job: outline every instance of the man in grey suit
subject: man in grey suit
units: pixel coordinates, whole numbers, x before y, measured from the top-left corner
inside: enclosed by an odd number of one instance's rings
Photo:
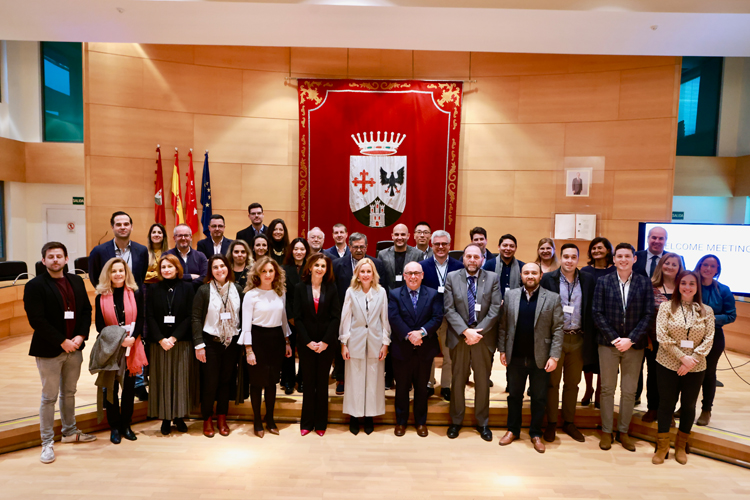
[[[403,279],[403,270],[406,264],[423,260],[424,253],[415,248],[408,245],[407,242],[410,236],[406,224],[397,224],[392,231],[393,246],[378,252],[377,257],[382,261],[389,280],[390,289],[400,288],[404,284]]]
[[[478,245],[470,244],[464,250],[463,259],[464,269],[450,272],[445,281],[444,303],[445,317],[448,324],[446,340],[452,362],[452,382],[450,408],[451,423],[446,435],[453,440],[458,436],[465,414],[465,389],[471,369],[474,373],[475,391],[475,414],[477,430],[485,441],[492,441],[492,434],[489,426],[489,383],[492,359],[497,341],[497,332],[496,327],[502,303],[498,278],[495,273],[481,269],[482,251]]]
[[[523,288],[511,289],[505,294],[503,311],[498,329],[498,348],[502,364],[508,368],[508,430],[498,443],[502,446],[508,445],[520,437],[523,399],[527,377],[529,381],[531,398],[531,423],[529,432],[535,451],[545,453],[545,446],[542,441],[542,423],[545,412],[548,389],[549,373],[555,371],[562,349],[564,334],[563,329],[564,319],[560,295],[540,287],[542,272],[538,263],[528,263],[523,266],[521,273]]]

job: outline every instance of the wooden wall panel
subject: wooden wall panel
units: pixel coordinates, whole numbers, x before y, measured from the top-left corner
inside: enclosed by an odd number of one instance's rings
[[[347,76],[348,60],[347,49],[337,48],[303,48],[293,47],[291,50],[291,72],[296,75],[302,75],[306,74],[311,75]]]
[[[88,56],[89,74],[88,84],[89,98],[90,103],[139,108],[143,107],[143,72],[144,60],[140,58],[91,51]]]
[[[669,170],[651,170],[649,171],[619,171],[615,173],[613,208],[613,218],[621,220],[654,221],[671,220],[671,212],[666,208],[671,207],[671,192],[665,190],[665,186],[671,186],[673,172]]]
[[[737,157],[735,187],[734,192],[734,196],[750,196],[750,156]]]
[[[276,72],[290,72],[290,57],[291,49],[287,47],[253,47],[231,46],[195,46],[194,53],[194,63],[203,66],[219,67]]]
[[[479,170],[555,170],[561,167],[561,162],[564,152],[565,124],[520,124],[479,125],[467,124],[465,140],[468,168]]]
[[[83,185],[85,177],[84,172],[84,149],[82,143],[65,143],[46,142],[42,143],[25,143],[26,182],[33,183],[72,184]]]
[[[738,158],[726,157],[701,157],[679,156],[675,158],[675,173],[674,196],[715,196],[730,197],[735,195],[740,196],[742,194],[735,194],[735,186],[738,170]]]
[[[195,115],[195,148],[198,152],[209,148],[211,158],[217,162],[234,163],[288,165],[288,143],[287,139],[288,125],[286,121],[280,120],[232,117],[209,115]]]
[[[568,72],[568,55],[543,54],[497,53],[471,52],[471,69],[472,77],[501,76],[528,75],[563,74]]]
[[[465,88],[463,107],[465,115],[465,123],[470,124],[488,123],[493,124],[518,123],[519,105],[520,77],[485,77],[480,79],[475,83],[467,84]]]
[[[348,60],[348,76],[354,78],[402,78],[407,79],[412,77],[413,69],[412,51],[403,50],[357,49],[349,49]]]
[[[547,173],[547,172],[542,173],[533,171],[516,171],[514,173],[515,181],[514,179],[513,215],[516,217],[554,217],[556,206],[555,200],[556,182],[556,172]]]
[[[677,111],[675,107],[677,103],[674,96],[678,88],[681,69],[679,65],[664,66],[621,71],[619,119],[637,119],[671,117],[676,115]]]
[[[490,171],[476,170],[459,170],[459,175],[457,205],[457,212],[466,216],[482,216],[486,214],[492,214],[496,216],[509,216],[513,214],[514,192],[514,172],[497,170]]]
[[[89,42],[89,52],[100,52],[112,54],[116,54],[152,60],[176,62],[193,64],[195,58],[193,45],[173,45],[151,44],[125,43],[111,43]]]
[[[228,209],[235,209],[243,205],[242,164],[237,164],[221,163],[212,161],[209,152],[209,158],[211,177],[212,208],[214,213],[222,213]],[[196,185],[198,182],[198,177],[203,174],[196,170]],[[200,192],[196,194],[200,198]]]
[[[413,61],[414,63],[414,78],[435,79],[471,79],[471,57],[469,52],[425,51],[414,51]]]
[[[569,72],[574,73],[600,71],[607,71],[637,69],[657,66],[676,65],[681,65],[681,57],[627,56],[597,55],[568,55]]]
[[[262,118],[276,118],[290,120],[296,120],[298,116],[297,93],[297,82],[285,80],[286,74],[277,72],[257,71],[245,70],[243,74],[242,97],[242,115],[247,117]]]
[[[0,137],[0,180],[6,181],[25,182],[26,174],[25,143]]]
[[[242,199],[251,200],[261,203],[266,211],[294,211],[296,199],[292,200],[293,195],[296,195],[297,167],[293,166],[261,165],[242,165]]]

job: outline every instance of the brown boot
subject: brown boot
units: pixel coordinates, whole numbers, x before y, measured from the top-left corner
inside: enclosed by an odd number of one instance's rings
[[[230,430],[226,422],[226,415],[218,415],[217,417],[218,423],[217,421],[219,432],[222,436],[228,436],[230,432]]]
[[[711,417],[711,413],[712,412],[703,410],[700,414],[699,417],[696,422],[696,425],[702,426],[706,426],[710,423]]]
[[[652,464],[663,464],[668,457],[670,446],[670,433],[668,432],[666,433],[658,433],[657,442],[657,448],[655,453],[652,458]]]
[[[690,434],[691,433],[685,433],[679,430],[675,442],[675,458],[677,462],[683,465],[687,464],[687,453],[686,448]]]
[[[204,436],[211,438],[215,436],[214,432],[212,418],[209,417],[208,419],[204,420],[203,428],[203,432]]]

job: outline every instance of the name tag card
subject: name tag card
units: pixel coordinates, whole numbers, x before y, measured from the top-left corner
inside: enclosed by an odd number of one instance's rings
[[[445,287],[443,286],[439,286],[437,290],[439,294],[440,293],[444,293],[445,289]]]
[[[395,278],[396,282],[402,282],[403,280],[403,275],[397,275]]]
[[[231,314],[227,312],[224,312],[220,313],[220,320],[231,320]]]
[[[574,307],[570,305],[565,305],[567,306],[563,306],[563,312],[566,313],[570,314],[574,313]]]
[[[504,295],[508,293],[510,289],[510,287],[506,287],[504,293]]]
[[[134,330],[135,323],[130,323],[132,324],[126,325],[123,327],[128,334],[130,336],[131,336]]]
[[[480,312],[481,310],[481,304],[475,304],[475,310],[476,312]]]
[[[166,315],[165,317],[164,315],[164,323],[167,324],[174,324],[175,322],[175,316]]]
[[[64,319],[68,320],[70,319],[74,319],[74,311],[65,311],[64,314]]]
[[[680,344],[680,347],[685,348],[690,348],[690,349],[694,348],[694,342],[690,340],[682,340]]]

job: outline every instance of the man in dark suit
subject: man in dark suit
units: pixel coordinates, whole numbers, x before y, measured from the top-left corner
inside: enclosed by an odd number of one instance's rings
[[[489,425],[489,385],[491,362],[497,343],[497,331],[496,327],[501,307],[501,298],[498,279],[495,273],[481,269],[482,254],[479,245],[471,244],[464,249],[463,259],[464,269],[449,273],[445,284],[444,303],[444,313],[448,323],[446,342],[449,348],[452,362],[452,386],[450,406],[451,423],[446,435],[452,439],[458,437],[465,413],[465,389],[471,369],[474,373],[475,393],[475,416],[478,430],[483,440],[492,441],[492,435]]]
[[[248,207],[248,217],[251,223],[251,225],[244,229],[237,232],[235,239],[245,241],[252,249],[253,241],[258,234],[265,234],[267,227],[263,224],[264,216],[263,208],[260,203],[251,203]]]
[[[207,259],[216,254],[226,255],[229,245],[234,241],[224,237],[225,225],[225,221],[222,215],[217,214],[213,214],[210,219],[209,228],[211,236],[199,241],[197,245],[197,250],[205,255]]]
[[[593,295],[596,282],[592,274],[580,272],[577,268],[579,260],[579,248],[570,242],[562,246],[560,253],[561,267],[554,271],[544,274],[541,281],[542,287],[560,295],[564,316],[564,338],[559,361],[556,368],[550,375],[547,403],[547,427],[543,436],[545,441],[554,442],[559,412],[559,391],[560,381],[564,378],[562,402],[563,430],[576,441],[584,442],[585,438],[575,425],[574,421],[579,386],[584,366],[598,362],[597,332],[593,323],[592,310]]]
[[[92,308],[82,279],[78,275],[62,272],[68,260],[67,248],[60,242],[49,242],[42,247],[42,262],[48,271],[30,280],[25,286],[23,301],[29,324],[34,329],[28,354],[35,357],[42,384],[42,392],[40,414],[40,431],[42,442],[41,463],[52,463],[55,459],[53,446],[54,437],[55,404],[60,394],[60,416],[62,424],[62,442],[88,442],[96,440],[95,436],[85,434],[76,428],[75,409],[75,396],[83,359],[82,351],[88,338],[92,315]]]
[[[443,299],[446,279],[448,274],[463,268],[462,262],[449,257],[451,238],[449,232],[442,230],[438,230],[431,234],[432,249],[435,254],[420,263],[424,273],[423,285],[437,291],[442,301]],[[443,357],[441,373],[440,394],[446,401],[450,401],[451,394],[452,366],[449,349],[446,344],[447,322],[445,316],[437,332]],[[435,363],[433,362],[430,379],[428,386],[428,395],[434,394],[434,388],[436,384],[435,373]]]
[[[327,249],[325,251],[331,259],[334,262],[341,258],[351,257],[351,252],[347,244],[348,232],[346,226],[340,223],[338,223],[333,226],[333,232],[334,246]]]
[[[424,274],[420,263],[412,262],[405,265],[403,274],[406,285],[390,291],[389,310],[389,321],[391,328],[391,350],[396,387],[395,406],[397,424],[394,432],[396,436],[404,436],[409,415],[409,397],[410,387],[414,387],[414,417],[417,434],[421,437],[425,437],[429,434],[426,426],[428,396],[427,386],[434,357],[440,352],[437,330],[442,322],[443,314],[442,296],[434,290],[422,285]]]
[[[488,240],[486,230],[482,227],[474,227],[470,232],[470,238],[472,243],[477,245],[480,249],[482,254],[482,267],[488,261],[496,256],[486,248]]]
[[[310,256],[314,253],[324,253],[323,244],[324,244],[325,236],[324,232],[317,226],[308,231],[307,235],[307,239],[310,246]]]
[[[114,238],[93,248],[89,256],[89,278],[95,288],[98,284],[100,275],[105,263],[112,258],[121,257],[130,267],[137,285],[141,287],[145,278],[148,267],[149,257],[147,247],[130,240],[132,229],[132,219],[126,212],[118,211],[111,215],[110,223],[114,234]]]
[[[531,421],[529,432],[534,449],[541,454],[545,452],[541,429],[547,398],[549,374],[556,369],[563,345],[563,313],[560,296],[540,286],[542,272],[539,263],[527,263],[522,269],[523,288],[511,290],[506,294],[498,330],[498,348],[502,364],[508,368],[508,430],[498,443],[502,446],[508,445],[520,437],[524,391],[528,377],[531,400]]]
[[[636,389],[644,354],[643,350],[647,342],[647,332],[654,310],[654,298],[652,285],[647,277],[633,272],[633,265],[636,260],[634,248],[628,243],[619,243],[615,249],[614,259],[617,272],[600,278],[595,287],[593,306],[593,318],[599,333],[598,339],[599,343],[600,376],[602,381],[601,408],[602,434],[599,447],[605,451],[611,448],[613,425],[614,397],[619,369],[621,380],[618,425],[619,440],[625,449],[635,452],[635,446],[628,433],[634,406]]]
[[[391,289],[397,288],[403,286],[403,271],[406,264],[423,260],[423,253],[415,248],[408,245],[409,233],[406,224],[396,224],[392,231],[392,237],[395,245],[380,251],[377,256],[383,263]]]
[[[583,187],[583,182],[581,178],[580,172],[577,172],[577,177],[572,180],[572,184],[571,188],[574,195],[579,195],[582,193]]]
[[[633,268],[633,272],[646,276],[651,278],[659,261],[664,254],[664,248],[666,244],[668,236],[667,232],[663,227],[655,226],[648,232],[647,239],[648,249],[639,251],[635,254],[636,259]]]
[[[497,256],[486,261],[483,267],[487,270],[495,272],[499,277],[501,289],[503,296],[508,290],[522,287],[522,282],[520,277],[521,269],[525,264],[514,257],[517,250],[517,239],[511,234],[506,234],[500,237],[498,245],[499,253]]]
[[[203,253],[196,251],[191,248],[192,236],[192,230],[185,224],[179,224],[174,229],[174,235],[175,247],[167,251],[167,253],[177,256],[183,268],[183,281],[192,282],[195,291],[202,285],[207,274],[207,258]]]
[[[349,238],[349,245],[351,249],[351,254],[350,258],[343,257],[333,262],[333,269],[336,280],[336,284],[341,304],[343,304],[345,299],[346,291],[350,286],[354,268],[359,260],[366,257],[372,260],[380,277],[380,283],[386,290],[390,289],[385,269],[381,260],[367,255],[367,236],[361,233],[353,233]],[[335,360],[334,375],[337,381],[336,394],[340,395],[344,393],[344,363],[340,349],[336,349],[337,353]]]

